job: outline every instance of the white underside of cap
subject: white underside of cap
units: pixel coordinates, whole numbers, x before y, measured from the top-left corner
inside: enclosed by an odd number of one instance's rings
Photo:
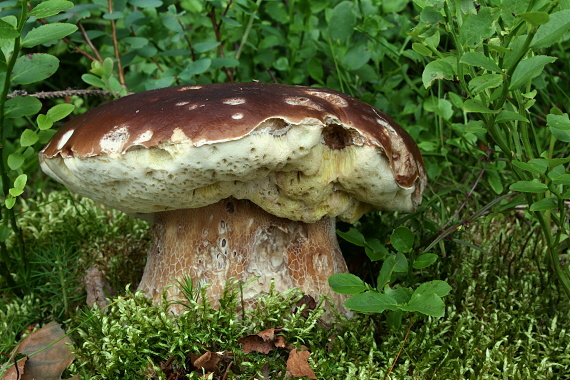
[[[199,146],[178,136],[177,143],[164,143],[153,148],[138,147],[123,153],[109,153],[86,158],[56,156],[42,161],[42,170],[63,183],[71,190],[105,204],[131,214],[142,214],[177,209],[203,207],[229,197],[250,200],[273,215],[312,223],[326,216],[337,217],[349,221],[355,221],[364,213],[373,209],[409,211],[414,207],[411,198],[415,188],[402,188],[396,182],[387,157],[377,147],[364,145],[349,145],[341,149],[331,149],[321,141],[322,126],[308,123],[283,130],[258,130],[237,140],[218,142]]]

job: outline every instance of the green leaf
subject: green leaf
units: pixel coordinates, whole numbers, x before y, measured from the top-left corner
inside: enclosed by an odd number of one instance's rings
[[[7,163],[10,169],[13,170],[18,170],[23,164],[25,160],[24,156],[20,153],[15,152],[10,154],[7,159]]]
[[[407,304],[399,306],[400,310],[411,312],[419,312],[426,315],[438,318],[445,316],[445,305],[443,301],[440,297],[433,293],[427,294],[413,294],[411,299]]]
[[[335,6],[330,17],[328,29],[329,35],[332,39],[340,41],[347,41],[351,36],[356,25],[356,17],[353,11],[355,4],[350,1],[344,1]]]
[[[39,114],[36,119],[36,122],[40,130],[44,130],[48,129],[52,127],[54,122],[53,121],[49,116],[43,114]]]
[[[496,112],[490,109],[485,105],[477,100],[473,99],[468,99],[463,103],[463,108],[464,112],[488,113],[493,113]]]
[[[39,139],[39,138],[36,132],[32,130],[28,129],[27,129],[22,132],[22,133],[20,137],[20,145],[23,147],[34,145]]]
[[[14,197],[20,196],[20,195],[25,191],[21,189],[11,188],[9,190],[9,194]]]
[[[360,231],[354,228],[350,228],[346,233],[339,230],[336,231],[339,236],[345,240],[357,246],[364,247],[366,246],[366,240],[365,238]]]
[[[546,24],[550,19],[550,15],[546,12],[524,12],[519,15],[520,18],[525,21],[534,26],[538,26],[544,24]]]
[[[340,59],[344,67],[349,70],[358,70],[363,66],[370,60],[371,56],[371,52],[367,48],[367,46],[363,43],[356,45],[349,49],[347,53]]]
[[[12,232],[12,230],[8,227],[5,225],[0,225],[0,242],[4,242],[8,239]]]
[[[393,247],[399,252],[403,252],[405,253],[410,252],[413,246],[415,236],[411,230],[404,226],[400,226],[394,230],[390,237],[390,241]]]
[[[548,164],[547,160],[543,159],[533,159],[528,162],[512,161],[513,165],[523,170],[533,173],[544,174],[548,168]]]
[[[372,262],[385,259],[389,253],[387,248],[377,239],[371,238],[373,239],[367,239],[365,243],[365,251],[367,255]]]
[[[341,294],[352,295],[360,293],[366,290],[367,288],[364,282],[358,277],[352,274],[348,273],[338,273],[340,274],[335,274],[329,277],[328,282],[331,288],[336,292]]]
[[[535,211],[546,211],[550,210],[555,209],[558,207],[554,199],[552,198],[545,198],[533,203],[530,207],[530,211],[534,212]]]
[[[435,294],[441,297],[446,296],[450,292],[452,288],[447,282],[440,280],[434,280],[432,281],[426,282],[419,285],[417,289],[414,292],[414,294]]]
[[[70,114],[72,113],[75,108],[76,107],[72,104],[65,103],[63,104],[59,104],[54,106],[48,110],[47,114],[50,118],[50,119],[54,121],[58,121],[66,117]]]
[[[528,122],[528,119],[522,115],[520,113],[506,110],[501,110],[494,121],[497,123],[515,121]]]
[[[17,97],[11,98],[6,101],[5,106],[6,118],[17,118],[25,116],[33,115],[39,112],[42,107],[42,103],[37,98],[29,96],[23,97],[19,96]]]
[[[514,71],[512,76],[511,81],[509,88],[510,90],[514,90],[518,89],[528,83],[534,78],[540,75],[547,64],[554,62],[557,58],[548,56],[539,55],[524,60],[520,62]]]
[[[206,52],[214,49],[218,47],[221,43],[222,42],[214,41],[208,41],[204,42],[199,42],[194,45],[194,48],[195,52],[200,53]]]
[[[393,271],[396,272],[407,272],[408,268],[408,261],[406,257],[403,253],[398,253],[394,256],[396,257],[394,268]]]
[[[489,88],[495,88],[499,86],[503,83],[503,76],[499,74],[486,74],[475,77],[468,83],[469,90],[475,94],[477,94]]]
[[[423,56],[429,57],[433,55],[433,52],[427,47],[423,44],[419,43],[413,43],[412,45],[412,49],[418,53]]]
[[[232,57],[221,57],[219,58],[213,58],[211,64],[211,68],[228,67],[235,67],[239,66],[239,61]]]
[[[84,82],[95,87],[103,88],[107,88],[105,82],[98,77],[92,74],[84,74],[80,77]]]
[[[42,81],[55,73],[59,66],[59,60],[54,56],[42,53],[37,53],[33,54],[29,54],[19,57],[17,60],[12,73],[12,84],[28,84]]]
[[[11,209],[14,207],[16,200],[16,198],[10,194],[6,197],[4,202],[5,206],[7,209]]]
[[[20,34],[12,25],[3,20],[0,20],[0,39],[10,39],[17,38],[21,35]]]
[[[546,48],[551,46],[561,40],[561,39],[570,29],[570,8],[551,14],[548,22],[539,27],[531,43],[531,48]]]
[[[570,121],[569,117],[567,113],[565,113],[561,115],[549,114],[547,116],[547,124],[549,127],[564,130],[570,130]]]
[[[451,65],[445,61],[441,59],[437,59],[427,64],[422,74],[422,81],[425,88],[429,88],[432,84],[433,81],[437,80],[446,79],[450,80],[454,78],[454,73],[453,69]]]
[[[64,0],[49,0],[47,1],[42,1],[35,7],[30,11],[29,15],[38,18],[44,18],[52,16],[69,9],[75,5],[72,2]]]
[[[495,31],[494,28],[494,24],[499,13],[496,8],[482,7],[477,14],[470,13],[466,15],[459,30],[459,42],[460,44],[469,48],[474,48],[480,45],[483,40],[494,35]]]
[[[552,183],[556,185],[563,185],[570,186],[570,174],[561,174],[563,175],[553,176],[552,179]]]
[[[156,8],[162,6],[163,2],[160,0],[129,0],[129,4],[130,3],[135,6],[143,8]]]
[[[561,141],[566,142],[570,142],[570,121],[567,113],[561,114],[563,115],[549,114],[547,116],[547,124],[551,132],[555,138]]]
[[[412,267],[415,269],[423,269],[430,266],[437,261],[438,255],[430,253],[426,253],[428,254],[423,254],[417,257],[415,261],[413,262]]]
[[[194,75],[196,75],[205,72],[210,67],[211,63],[211,58],[202,58],[197,60],[190,63],[179,75],[180,79],[186,80],[190,79]]]
[[[383,289],[386,284],[390,282],[391,278],[393,272],[406,272],[408,268],[408,261],[406,257],[401,253],[396,254],[388,256],[382,265],[381,269],[377,278],[377,289]]]
[[[482,53],[474,51],[464,53],[459,62],[466,64],[477,67],[480,67],[487,70],[495,72],[500,72],[502,71],[494,60],[486,56]]]
[[[14,188],[19,189],[24,189],[26,185],[27,181],[27,175],[25,174],[20,174],[16,179],[14,183]]]
[[[543,193],[548,190],[547,185],[538,181],[536,178],[531,181],[519,181],[510,185],[509,189],[512,191],[525,192],[539,193]]]
[[[26,48],[29,48],[63,38],[74,32],[78,29],[77,26],[67,23],[53,23],[40,26],[31,30],[25,37],[21,45]]]
[[[381,313],[387,309],[390,310],[396,310],[397,306],[396,300],[387,294],[368,291],[353,296],[344,302],[344,306],[351,310],[359,312]]]
[[[309,75],[314,79],[318,81],[322,81],[324,75],[324,71],[323,66],[321,61],[315,58],[311,58],[308,63],[308,67],[307,67]]]

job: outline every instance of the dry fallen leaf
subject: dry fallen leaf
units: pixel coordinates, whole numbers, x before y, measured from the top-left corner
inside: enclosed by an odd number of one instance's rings
[[[208,372],[216,372],[218,368],[217,367],[221,359],[221,355],[215,352],[208,351],[203,354],[195,359],[193,359],[193,365],[199,369],[203,369]]]
[[[305,306],[302,311],[302,315],[306,318],[308,318],[310,311],[314,310],[316,308],[317,304],[316,300],[311,296],[309,295],[304,295],[296,304],[297,310],[294,311],[296,311],[304,305]]]
[[[16,365],[13,365],[6,370],[3,375],[1,379],[2,380],[21,380],[24,372],[25,363],[27,362],[28,358],[27,356],[17,362]],[[5,368],[13,362],[7,363],[3,366],[0,368]]]
[[[285,347],[286,343],[284,337],[280,335],[275,335],[276,332],[282,331],[282,329],[278,327],[279,328],[273,328],[261,331],[261,332],[243,337],[238,340],[238,343],[242,344],[242,353],[248,353],[254,351],[263,353],[267,354],[278,347]]]
[[[23,368],[23,373],[20,378],[5,378],[6,373],[2,378],[2,380],[14,379],[19,380],[30,380],[34,379],[51,380],[59,380],[66,367],[74,360],[74,356],[67,344],[71,344],[69,337],[66,337],[61,325],[55,322],[50,323],[26,337],[16,348],[17,352],[29,356]],[[38,351],[40,352],[33,354]]]
[[[287,371],[290,372],[293,377],[307,377],[311,379],[317,379],[316,375],[309,365],[308,360],[310,356],[310,351],[299,351],[296,349],[290,350],[289,356],[287,362]]]

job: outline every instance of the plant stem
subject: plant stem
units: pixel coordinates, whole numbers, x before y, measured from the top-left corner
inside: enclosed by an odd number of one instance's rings
[[[4,84],[0,98],[0,169],[2,184],[2,188],[4,196],[9,195],[10,182],[4,157],[4,147],[6,144],[4,132],[6,128],[5,123],[5,105],[10,87],[10,78],[20,52],[21,44],[20,37],[27,18],[27,1],[22,1],[20,18],[18,21],[18,28],[19,36],[14,39],[14,45],[13,50],[7,65]],[[2,219],[8,219],[13,231],[18,238],[20,255],[19,262],[21,266],[25,261],[24,255],[25,249],[23,236],[17,225],[15,214],[13,208],[8,209],[4,207],[1,213]],[[2,256],[9,256],[5,245],[2,246]],[[7,268],[2,268],[2,272],[8,272]],[[6,261],[9,257],[3,258]]]

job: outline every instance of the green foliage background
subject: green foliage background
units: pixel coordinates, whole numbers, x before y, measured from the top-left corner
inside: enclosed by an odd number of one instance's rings
[[[343,247],[354,276],[332,279],[333,288],[351,295],[354,310],[389,313],[370,322],[369,357],[342,372],[328,371],[327,352],[318,357],[324,376],[370,376],[370,368],[389,362],[397,353],[379,342],[382,335],[396,347],[404,337],[406,323],[420,317],[410,311],[444,318],[424,321],[409,334],[432,344],[411,343],[409,354],[393,372],[428,377],[443,373],[460,377],[493,376],[493,369],[477,364],[475,347],[467,354],[460,349],[474,335],[485,359],[522,378],[542,370],[546,379],[569,375],[570,354],[562,349],[547,351],[545,347],[567,341],[570,286],[568,263],[568,210],[570,191],[569,55],[570,0],[491,0],[479,1],[433,0],[395,1],[281,0],[177,1],[161,0],[75,1],[53,0],[40,2],[5,1],[0,3],[0,123],[0,168],[3,202],[0,230],[0,283],[7,308],[0,310],[7,328],[0,351],[7,352],[24,326],[35,321],[72,318],[82,298],[81,272],[93,263],[102,267],[116,290],[139,277],[128,268],[142,265],[138,253],[145,251],[145,224],[61,193],[39,171],[37,153],[62,122],[109,99],[166,86],[252,80],[327,87],[356,96],[395,118],[412,135],[422,150],[430,182],[421,209],[409,215],[371,213],[354,226],[340,225]],[[485,320],[497,339],[486,341],[476,329],[484,327]],[[411,299],[424,294],[436,308],[429,310]],[[36,98],[38,92],[65,91],[54,98]],[[513,296],[523,312],[503,307]],[[517,321],[511,331],[502,329],[500,319]],[[346,333],[347,346],[340,344],[337,353],[355,345]],[[423,293],[430,285],[441,286],[437,292]],[[545,362],[531,354],[531,350],[545,354]],[[113,248],[107,243],[113,239],[124,242]],[[535,308],[541,302],[550,306],[542,311]],[[450,359],[445,363],[435,359],[439,354]],[[370,297],[380,302],[370,310]],[[104,99],[92,89],[107,91]]]

